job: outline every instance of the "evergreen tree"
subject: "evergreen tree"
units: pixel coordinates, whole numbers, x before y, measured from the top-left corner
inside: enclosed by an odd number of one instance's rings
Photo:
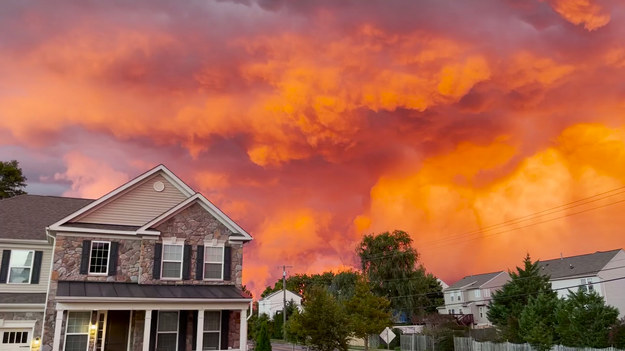
[[[506,339],[511,342],[519,343],[523,341],[523,337],[520,335],[519,326],[519,318],[530,298],[538,296],[541,292],[545,294],[554,294],[551,287],[548,276],[542,274],[537,262],[532,262],[528,253],[523,262],[523,268],[516,267],[516,272],[509,272],[511,280],[504,285],[502,289],[493,293],[487,314],[489,321],[500,330],[502,338]]]
[[[604,299],[595,292],[588,293],[582,290],[575,292],[571,291],[567,299],[565,299],[556,313],[556,332],[559,334],[562,345],[574,347],[583,347],[604,348],[609,346],[609,335],[612,327],[617,324],[619,311],[616,308],[606,305]]]
[[[376,296],[371,292],[369,284],[363,279],[359,279],[356,283],[353,296],[345,302],[345,308],[350,320],[350,325],[353,335],[364,340],[364,350],[368,351],[368,336],[373,334],[376,335],[383,331],[387,326],[391,325],[391,316],[389,310],[390,302],[385,298]]]
[[[519,319],[519,332],[522,339],[531,344],[537,351],[545,351],[550,350],[553,345],[559,341],[555,329],[556,321],[555,316],[556,310],[561,302],[558,298],[556,292],[541,292],[535,297],[531,297],[522,312]]]
[[[265,320],[260,323],[260,324],[256,340],[255,351],[272,351],[272,347],[271,344],[268,330],[267,321]]]
[[[0,161],[0,199],[2,199],[24,194],[27,194],[23,189],[26,185],[26,178],[23,174],[18,161],[13,160],[11,161]]]

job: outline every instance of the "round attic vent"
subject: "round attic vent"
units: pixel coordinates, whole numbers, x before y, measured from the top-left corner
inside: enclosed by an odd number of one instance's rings
[[[164,190],[165,186],[163,182],[161,181],[156,181],[153,185],[154,190],[158,192],[162,192]]]

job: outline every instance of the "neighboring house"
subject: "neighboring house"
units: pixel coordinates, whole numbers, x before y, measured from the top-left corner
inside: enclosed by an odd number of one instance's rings
[[[483,326],[490,325],[487,316],[488,306],[493,292],[500,289],[510,278],[509,273],[502,271],[496,272],[467,276],[456,282],[443,290],[445,305],[438,307],[439,314],[449,314],[454,316],[462,323],[466,325]]]
[[[30,332],[26,339],[41,337],[41,350],[117,351],[122,350],[176,350],[180,351],[246,349],[247,331],[246,317],[251,298],[242,292],[242,246],[252,237],[199,193],[195,192],[161,164],[97,200],[68,199],[48,197],[25,197],[35,202],[55,199],[68,205],[63,209],[54,205],[39,204],[16,210],[15,215],[22,215],[36,243],[24,242],[20,233],[1,234],[3,255],[0,270],[0,282],[6,273],[8,283],[0,285],[0,292],[11,294],[5,288],[13,288],[11,276],[25,283],[29,273],[31,281],[39,271],[39,289],[31,289],[35,306],[26,306],[30,302],[18,302],[11,306],[15,312],[1,314],[0,327],[26,319],[33,325],[19,330]],[[13,201],[24,201],[22,197],[0,201],[0,210]],[[24,339],[16,328],[15,334],[9,333],[8,340]],[[38,218],[47,210],[54,214],[42,223]],[[13,301],[14,295],[1,295],[5,300],[4,306]],[[41,309],[45,303],[43,326]],[[10,259],[3,258],[10,249]],[[48,295],[42,302],[42,292]],[[11,350],[0,344],[2,350]]]
[[[264,313],[268,315],[270,319],[273,319],[273,316],[278,312],[282,311],[284,307],[284,294],[282,290],[270,294],[258,301],[259,315]],[[291,300],[295,305],[301,312],[301,307],[302,297],[297,294],[290,291],[286,289],[286,300],[288,304]]]
[[[625,315],[625,271],[625,252],[622,248],[614,250],[568,257],[564,257],[538,262],[542,273],[550,276],[550,280],[553,289],[557,291],[559,297],[566,297],[570,290],[576,291],[582,289],[588,291],[594,291],[604,298],[607,304],[618,308],[620,313],[620,319]]]

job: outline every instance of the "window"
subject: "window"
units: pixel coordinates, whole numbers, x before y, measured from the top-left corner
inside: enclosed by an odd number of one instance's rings
[[[8,278],[7,282],[15,284],[29,284],[31,279],[34,251],[24,250],[12,250],[11,253],[9,267]]]
[[[452,292],[450,294],[450,301],[452,301],[453,303],[454,299],[454,294],[456,293]]]
[[[91,246],[90,257],[89,274],[101,274],[105,275],[108,274],[108,270],[110,250],[110,242],[92,241]]]
[[[594,291],[594,287],[592,284],[592,278],[582,278],[580,281],[581,285],[579,286],[579,290],[582,291],[586,292],[590,292]]]
[[[161,277],[164,278],[181,279],[182,277],[183,246],[182,245],[163,244],[162,266],[162,270]]]
[[[220,333],[221,329],[221,311],[205,311],[204,319],[203,350],[220,350],[220,341],[221,337]]]
[[[480,318],[483,318],[484,317],[483,313],[484,311],[484,307],[479,307],[479,314]]]
[[[89,336],[89,327],[91,316],[91,312],[69,312],[67,317],[65,341],[64,346],[65,344],[64,351],[85,351],[87,348]]]
[[[3,333],[2,342],[2,344],[24,344],[28,343],[28,332],[26,331],[7,331]]]
[[[214,247],[206,246],[204,253],[204,279],[219,280],[223,280],[223,269],[224,247]]]
[[[474,295],[476,298],[480,298],[481,296],[481,290],[477,289],[475,290],[474,291]]]
[[[457,299],[458,301],[462,301],[462,294],[459,290],[459,292],[457,292]]]
[[[484,289],[483,292],[483,296],[486,298],[490,297],[491,293],[490,295],[490,289]]]
[[[159,311],[158,322],[156,346],[156,351],[168,351],[177,349],[178,339],[178,319],[179,321],[178,311]]]

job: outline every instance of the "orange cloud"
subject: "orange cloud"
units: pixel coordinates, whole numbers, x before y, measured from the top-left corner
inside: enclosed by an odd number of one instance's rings
[[[552,0],[550,2],[555,11],[568,21],[576,25],[582,25],[589,31],[593,31],[606,25],[610,22],[611,16],[604,11],[604,9],[593,0]]]
[[[56,173],[53,177],[57,180],[64,180],[72,182],[71,189],[65,192],[64,196],[96,199],[102,196],[130,180],[127,174],[117,171],[108,165],[92,159],[78,152],[72,152],[62,157],[68,170],[62,173]]]

